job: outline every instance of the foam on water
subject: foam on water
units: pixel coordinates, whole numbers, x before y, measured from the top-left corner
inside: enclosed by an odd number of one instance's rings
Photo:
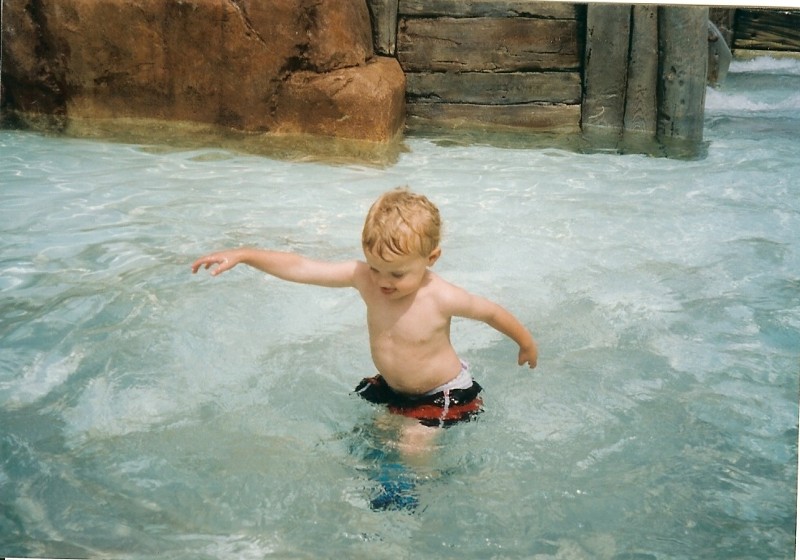
[[[733,60],[730,65],[729,72],[736,74],[742,74],[746,73],[762,75],[769,74],[779,74],[793,76],[800,76],[800,61],[796,58],[774,58],[767,56],[757,57],[746,60]]]
[[[707,158],[693,161],[466,145],[441,146],[435,138],[413,139],[396,165],[386,168],[282,162],[215,149],[169,150],[0,131],[0,403],[0,553],[17,556],[218,558],[223,557],[527,557],[614,558],[789,557],[794,540],[800,323],[800,223],[797,97],[800,75],[795,60],[736,63],[724,88],[708,91]],[[421,464],[403,462],[390,421],[349,392],[361,377],[372,372],[362,304],[355,293],[288,284],[242,268],[218,278],[189,275],[188,265],[200,254],[229,245],[259,245],[333,259],[357,258],[362,217],[377,194],[402,183],[427,194],[440,206],[445,224],[444,254],[435,269],[448,279],[504,304],[530,326],[541,344],[541,364],[533,373],[516,367],[514,345],[480,323],[454,321],[452,338],[485,388],[486,411],[478,421],[445,431]],[[372,511],[369,506],[387,472],[408,482],[419,505],[414,511]]]

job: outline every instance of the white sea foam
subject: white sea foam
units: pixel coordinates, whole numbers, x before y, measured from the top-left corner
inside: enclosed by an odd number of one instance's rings
[[[24,405],[32,403],[47,395],[54,389],[67,382],[69,378],[76,372],[83,358],[83,350],[74,350],[66,356],[41,352],[36,355],[32,362],[22,367],[20,376],[0,382],[0,395],[5,394],[5,405],[12,409]]]
[[[779,74],[800,75],[800,59],[790,58],[777,58],[766,56],[745,60],[732,60],[729,69],[729,73],[760,73],[764,74],[771,73]]]
[[[707,115],[722,114],[740,115],[750,113],[776,113],[794,111],[800,111],[800,93],[794,93],[781,99],[765,101],[764,99],[752,94],[732,93],[728,92],[723,89],[708,88],[706,94],[705,109]]]
[[[180,404],[174,395],[170,395],[158,387],[137,387],[125,389],[118,386],[106,377],[99,377],[92,380],[83,392],[76,405],[64,412],[63,417],[66,424],[65,430],[72,440],[81,442],[87,439],[113,437],[147,430],[164,421]]]

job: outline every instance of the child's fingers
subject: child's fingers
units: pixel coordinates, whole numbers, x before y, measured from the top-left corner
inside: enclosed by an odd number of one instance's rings
[[[214,264],[218,264],[217,268],[211,272],[212,276],[218,275],[228,270],[233,267],[235,263],[231,263],[228,258],[224,257],[220,257],[212,262],[207,263],[206,268],[210,268]]]
[[[538,356],[534,355],[535,356],[530,356],[526,354],[521,353],[518,358],[518,365],[522,366],[528,364],[531,369],[535,368],[537,364],[537,360]]]
[[[212,256],[203,257],[195,261],[192,265],[192,272],[195,273],[201,268],[208,270],[215,264],[219,264],[226,263],[228,259],[221,257],[216,257],[212,255]]]

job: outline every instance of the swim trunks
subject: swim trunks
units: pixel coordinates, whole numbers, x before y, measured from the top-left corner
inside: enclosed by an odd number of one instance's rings
[[[469,421],[482,411],[482,399],[478,396],[482,388],[470,375],[466,363],[462,362],[462,370],[455,379],[427,393],[420,395],[408,395],[396,392],[389,386],[380,374],[373,377],[364,378],[355,389],[356,393],[369,402],[388,405],[390,412],[404,416],[417,419],[423,425],[433,427],[446,427],[461,421]]]

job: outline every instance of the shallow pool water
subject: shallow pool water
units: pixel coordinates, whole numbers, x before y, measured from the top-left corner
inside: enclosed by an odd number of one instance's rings
[[[50,557],[279,558],[792,558],[795,544],[800,311],[800,61],[760,59],[735,63],[724,88],[707,92],[707,157],[695,161],[443,143],[434,138],[409,138],[407,151],[389,168],[281,161],[214,148],[176,150],[0,130],[0,555]],[[457,321],[453,342],[485,389],[486,410],[476,421],[442,431],[427,456],[412,464],[400,457],[381,411],[351,394],[359,378],[372,373],[362,304],[355,292],[287,284],[242,267],[218,278],[190,275],[189,264],[200,254],[228,246],[257,245],[331,259],[358,258],[363,215],[378,193],[405,183],[438,203],[445,222],[444,254],[434,269],[448,279],[504,304],[529,326],[540,343],[540,365],[534,372],[517,367],[515,345],[481,324]],[[376,512],[369,504],[387,478],[405,483],[414,506]]]

